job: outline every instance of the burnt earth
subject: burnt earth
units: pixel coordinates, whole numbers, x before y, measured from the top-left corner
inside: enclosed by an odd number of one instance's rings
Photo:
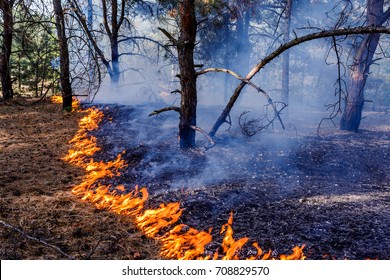
[[[305,244],[305,253],[308,259],[390,259],[390,146],[390,115],[366,112],[360,133],[341,132],[330,127],[321,129],[321,137],[316,135],[316,125],[305,120],[295,120],[300,126],[288,131],[268,131],[251,138],[246,138],[233,130],[220,132],[215,147],[207,151],[201,148],[187,152],[180,151],[177,142],[177,117],[173,112],[148,119],[147,114],[153,109],[124,106],[102,106],[107,118],[95,133],[103,150],[95,155],[97,159],[111,159],[124,150],[124,157],[129,165],[119,177],[109,179],[112,184],[126,183],[131,190],[135,184],[146,186],[150,194],[149,207],[154,207],[163,202],[180,201],[184,210],[180,222],[201,230],[207,230],[212,227],[213,241],[207,248],[210,254],[217,250],[223,237],[219,235],[220,227],[228,221],[229,213],[233,210],[235,238],[249,237],[252,242],[256,241],[265,250],[271,249],[275,255],[290,252],[293,246]],[[242,257],[254,252],[249,242],[241,252]],[[199,146],[208,144],[201,139]]]

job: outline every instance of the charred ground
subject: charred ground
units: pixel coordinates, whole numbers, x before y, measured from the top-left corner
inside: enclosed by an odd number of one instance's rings
[[[207,230],[212,227],[213,241],[206,249],[211,255],[219,248],[222,238],[219,233],[221,226],[227,222],[230,212],[234,212],[234,230],[236,239],[246,236],[255,241],[265,250],[272,249],[274,255],[291,252],[292,246],[306,244],[305,253],[309,259],[363,259],[367,258],[390,259],[390,240],[388,233],[390,229],[390,169],[390,115],[367,112],[359,134],[347,133],[328,128],[321,130],[321,137],[315,136],[316,126],[303,119],[290,121],[298,128],[286,132],[266,131],[252,138],[245,138],[233,129],[219,133],[217,146],[207,151],[201,148],[185,153],[179,150],[177,142],[177,116],[171,113],[148,119],[149,107],[111,106],[100,106],[106,116],[99,129],[94,132],[102,150],[95,155],[97,160],[110,160],[123,151],[128,166],[121,175],[107,180],[112,184],[127,184],[130,190],[136,185],[147,186],[150,195],[148,209],[163,203],[179,201],[184,209],[180,222],[201,230]],[[75,258],[114,259],[144,259],[159,258],[159,246],[153,241],[145,238],[126,217],[95,209],[93,205],[81,201],[70,193],[71,187],[82,180],[83,171],[60,160],[71,146],[66,144],[77,131],[77,121],[83,114],[60,113],[60,105],[44,102],[34,106],[22,106],[12,103],[0,105],[1,161],[3,168],[0,174],[0,206],[1,220],[15,227],[31,237],[35,237],[59,248]],[[0,258],[5,259],[66,258],[56,250],[29,238],[17,231],[0,225]],[[249,241],[241,252],[242,258],[253,252]],[[199,135],[199,147],[209,144]]]
[[[124,183],[131,187],[137,184],[147,187],[151,195],[149,208],[172,201],[180,201],[184,210],[180,222],[201,230],[207,230],[212,226],[214,239],[207,249],[210,254],[217,250],[222,238],[219,234],[220,227],[227,221],[230,211],[234,212],[233,226],[236,238],[248,237],[253,241],[257,241],[264,250],[273,249],[275,255],[289,252],[294,245],[306,244],[305,253],[309,259],[363,259],[367,258],[390,259],[390,238],[387,233],[390,229],[390,116],[382,113],[367,113],[359,133],[345,133],[329,127],[321,129],[321,137],[315,135],[317,125],[304,120],[295,120],[300,125],[289,132],[275,131],[266,131],[251,138],[244,138],[233,131],[221,132],[217,146],[207,151],[200,149],[184,153],[179,150],[176,138],[176,115],[161,115],[156,118],[147,118],[148,109],[142,107],[108,106],[103,109],[107,118],[95,133],[103,150],[95,157],[107,160],[124,150],[128,166],[118,178],[110,179],[110,183]],[[249,242],[242,252],[244,258],[252,249]],[[206,144],[200,141],[199,146]]]

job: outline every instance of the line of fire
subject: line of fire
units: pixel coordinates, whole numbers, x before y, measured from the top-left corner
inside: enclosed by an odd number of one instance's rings
[[[82,167],[87,172],[82,182],[73,188],[72,193],[79,197],[84,201],[93,203],[99,209],[106,209],[121,215],[129,216],[148,237],[157,239],[162,245],[161,256],[169,259],[190,260],[212,259],[233,260],[240,258],[239,254],[240,250],[250,239],[246,238],[234,239],[233,222],[233,212],[219,232],[224,235],[220,250],[211,255],[205,255],[205,248],[212,240],[211,228],[207,231],[200,231],[187,225],[178,223],[182,210],[179,202],[173,202],[166,204],[162,204],[156,209],[145,209],[145,203],[148,198],[148,192],[146,188],[140,188],[136,185],[133,191],[124,193],[130,187],[122,185],[100,185],[99,180],[106,177],[118,176],[126,164],[119,153],[114,161],[100,162],[94,161],[93,156],[100,149],[96,143],[96,138],[88,135],[88,132],[98,129],[99,124],[104,117],[103,113],[97,108],[92,107],[85,110],[86,116],[80,120],[78,132],[70,142],[74,146],[63,159],[70,163]],[[249,260],[263,259],[300,260],[306,259],[303,250],[305,245],[294,247],[292,253],[287,255],[281,254],[273,257],[271,249],[265,253],[257,243],[253,241],[252,245],[256,253],[245,258]],[[62,96],[53,96],[52,101],[56,103],[62,103]],[[78,101],[74,100],[74,108],[80,108]]]

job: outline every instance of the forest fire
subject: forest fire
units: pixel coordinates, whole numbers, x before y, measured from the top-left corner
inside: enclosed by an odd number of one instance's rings
[[[166,204],[161,204],[157,209],[145,209],[145,203],[149,196],[146,188],[139,189],[137,185],[132,192],[126,192],[127,188],[123,185],[114,186],[100,184],[98,180],[108,177],[119,176],[121,168],[127,166],[120,153],[115,160],[104,162],[97,162],[90,158],[95,152],[100,150],[96,142],[96,138],[88,135],[88,131],[96,130],[103,117],[103,113],[94,107],[84,110],[87,115],[79,121],[79,131],[70,142],[74,148],[69,150],[67,155],[63,159],[72,164],[82,167],[86,173],[81,183],[72,189],[72,193],[84,200],[94,203],[97,208],[112,211],[118,214],[130,216],[146,236],[159,240],[162,245],[161,255],[166,258],[175,259],[218,259],[229,260],[240,259],[239,252],[248,241],[248,238],[234,239],[233,234],[233,213],[231,213],[228,222],[222,226],[220,234],[224,236],[220,251],[210,255],[205,255],[205,247],[212,241],[211,228],[207,231],[201,231],[184,224],[176,225],[183,212],[179,202],[173,202]],[[252,243],[258,253],[245,258],[250,260],[261,259],[305,259],[303,252],[304,246],[296,246],[291,255],[281,255],[277,257],[271,257],[271,251],[264,253],[257,243]],[[53,97],[52,101],[57,103],[61,100]]]

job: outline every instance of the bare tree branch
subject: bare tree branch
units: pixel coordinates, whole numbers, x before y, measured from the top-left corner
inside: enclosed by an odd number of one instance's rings
[[[280,111],[278,111],[272,99],[267,92],[262,89],[250,81],[242,77],[236,73],[228,69],[220,68],[208,68],[198,72],[197,73],[198,76],[204,74],[208,72],[223,72],[231,75],[235,77],[244,83],[245,83],[251,86],[264,95],[268,102],[268,104],[272,106],[275,114],[277,117],[283,129],[285,129],[285,127],[281,118],[280,117]]]
[[[208,134],[206,131],[201,128],[197,126],[190,125],[190,129],[191,127],[192,129],[201,133],[210,141],[211,145],[211,146],[206,147],[205,146],[206,150],[211,148],[214,147],[216,143],[215,142]]]
[[[177,44],[178,46],[178,42],[166,29],[158,27],[158,28],[172,43],[172,44],[176,46]]]
[[[180,108],[175,106],[169,106],[171,107],[166,107],[158,110],[154,110],[153,112],[148,115],[149,117],[155,115],[157,115],[164,112],[169,111],[175,111],[180,113]]]
[[[267,56],[262,60],[249,72],[245,78],[245,80],[250,80],[265,66],[285,51],[295,46],[305,42],[317,39],[330,37],[337,36],[344,36],[356,34],[370,34],[379,33],[390,34],[390,28],[386,27],[380,27],[371,26],[367,27],[345,28],[342,29],[326,30],[310,34],[300,37],[294,39],[282,45],[273,52]],[[216,133],[219,128],[225,121],[227,116],[230,112],[239,96],[242,90],[246,86],[247,82],[242,81],[237,87],[234,92],[225,108],[220,116],[217,120],[209,133],[210,137],[214,137]]]
[[[390,15],[390,6],[383,14],[383,15],[382,19],[381,24],[383,24],[389,19]]]

